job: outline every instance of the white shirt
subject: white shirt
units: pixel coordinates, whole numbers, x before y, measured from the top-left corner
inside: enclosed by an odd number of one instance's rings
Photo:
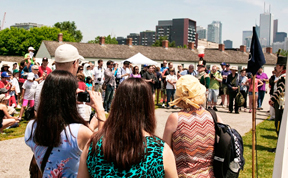
[[[173,85],[172,85],[167,81],[170,80],[170,82],[176,82],[177,80],[177,76],[175,75],[170,75],[170,74],[166,76],[167,86],[166,84],[166,89],[176,89],[176,85],[175,83],[173,88]]]
[[[43,81],[37,85],[35,93],[34,106],[34,110],[37,111],[39,107],[40,101],[41,92],[45,81]]]
[[[122,77],[122,79],[121,76],[127,73],[131,74],[131,72],[130,68],[127,67],[125,70],[123,67],[120,67],[117,72],[117,78],[120,78],[120,84],[122,82],[130,76],[131,75],[129,75]]]
[[[31,82],[31,81],[26,80],[23,85],[22,88],[25,89],[24,99],[29,100],[34,100],[34,97],[38,83],[35,81]]]
[[[99,68],[99,66],[95,67],[94,67],[93,71],[94,79],[94,83],[98,83],[103,84],[104,82],[104,72],[105,70],[103,66],[101,67],[103,68]],[[98,79],[99,77],[101,80],[100,82]]]
[[[12,83],[12,87],[15,86],[15,89],[16,93],[20,93],[21,92],[20,89],[18,80],[15,78],[13,78]]]

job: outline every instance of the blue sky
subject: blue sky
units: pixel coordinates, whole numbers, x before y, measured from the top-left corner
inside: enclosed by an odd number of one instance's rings
[[[84,37],[83,42],[94,39],[97,35],[104,36],[111,34],[118,36],[122,36],[126,37],[129,33],[138,33],[145,30],[154,30],[159,20],[168,20],[174,18],[189,18],[197,21],[197,25],[205,27],[214,20],[222,22],[222,41],[229,39],[233,41],[233,47],[239,47],[242,42],[242,30],[251,30],[256,21],[259,26],[260,13],[264,13],[264,1],[260,0],[222,0],[218,1],[214,0],[147,0],[138,1],[140,0],[81,0],[50,0],[46,1],[38,0],[31,0],[27,1],[19,0],[0,0],[0,19],[3,19],[4,12],[7,12],[5,28],[16,23],[31,22],[52,26],[55,22],[70,21],[75,21],[78,29],[82,31]],[[278,31],[288,32],[288,0],[266,0],[266,9],[268,10],[268,4],[271,4],[271,11],[274,16],[274,19],[278,19]]]

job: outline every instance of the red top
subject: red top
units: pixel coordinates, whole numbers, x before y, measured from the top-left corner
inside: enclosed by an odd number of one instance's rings
[[[86,89],[86,85],[83,81],[79,81],[78,84],[78,88],[85,91]]]
[[[38,76],[41,77],[45,71],[45,74],[46,72],[48,76],[52,71],[49,67],[43,68],[45,67],[41,66],[39,67]]]
[[[251,77],[249,80],[248,78],[249,86],[249,92],[253,92],[253,82],[252,84],[253,79]],[[257,87],[259,83],[259,79],[255,78],[255,92],[258,92],[258,87]]]
[[[8,82],[8,81],[0,81],[0,88],[4,88],[6,84],[7,86]],[[8,86],[6,88],[8,91],[10,87]]]

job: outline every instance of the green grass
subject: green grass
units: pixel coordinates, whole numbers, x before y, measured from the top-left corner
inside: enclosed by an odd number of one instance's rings
[[[26,127],[29,121],[21,120],[23,121],[19,122],[19,127],[7,129],[4,129],[3,132],[7,134],[0,134],[0,141],[11,139],[22,137],[24,137]]]
[[[271,178],[273,173],[273,167],[274,163],[275,153],[271,153],[267,151],[268,149],[275,148],[277,143],[277,135],[275,131],[274,121],[273,121],[266,120],[261,123],[257,125],[256,129],[257,137],[257,145],[256,150],[257,148],[258,162],[258,177],[261,178]],[[245,164],[244,169],[245,170],[240,172],[240,178],[251,178],[252,176],[252,131],[248,132],[248,134],[247,132],[243,138],[244,152]],[[255,176],[257,175],[255,171]]]

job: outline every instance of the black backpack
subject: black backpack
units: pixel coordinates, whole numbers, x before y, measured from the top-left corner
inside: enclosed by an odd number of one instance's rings
[[[25,112],[24,116],[24,120],[27,120],[28,121],[34,118],[35,116],[34,111],[34,107],[28,107],[26,111]]]
[[[213,164],[214,176],[217,178],[238,178],[240,170],[244,168],[245,160],[243,156],[244,149],[243,147],[243,143],[241,135],[234,129],[233,129],[228,125],[220,123],[217,123],[217,116],[214,110],[210,109],[207,109],[211,114],[213,118],[215,127],[215,134],[214,157]],[[240,167],[239,171],[236,173],[232,171],[229,167],[230,162],[234,161],[234,158],[237,158],[239,162],[238,162]]]

